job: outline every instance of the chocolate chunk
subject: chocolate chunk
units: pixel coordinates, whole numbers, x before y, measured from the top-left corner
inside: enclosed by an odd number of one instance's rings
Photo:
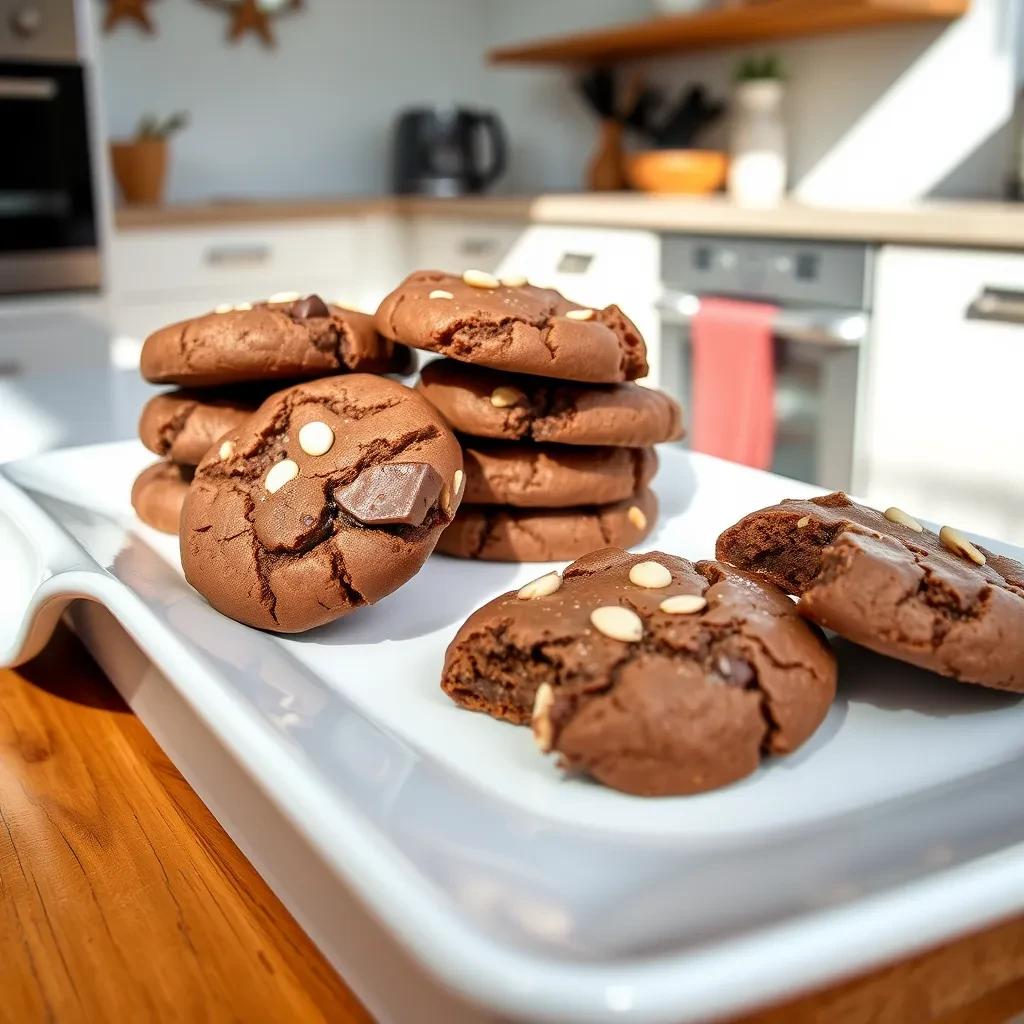
[[[353,518],[366,525],[422,525],[427,513],[437,500],[443,485],[441,477],[433,467],[425,463],[395,463],[376,466],[363,471],[352,483],[335,488],[333,496],[338,505]]]
[[[324,318],[330,316],[330,311],[326,303],[315,293],[308,296],[294,301],[289,310],[289,315],[296,320],[304,320],[314,318]]]

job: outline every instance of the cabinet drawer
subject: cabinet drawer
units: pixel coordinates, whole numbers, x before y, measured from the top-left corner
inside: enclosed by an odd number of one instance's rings
[[[472,268],[494,273],[522,230],[520,225],[499,222],[454,220],[446,218],[418,217],[411,224],[411,237],[412,269],[427,268],[459,273]]]
[[[0,380],[54,371],[106,367],[109,357],[109,326],[107,306],[103,300],[87,298],[69,300],[42,298],[29,300],[9,299],[0,313]]]
[[[895,504],[963,527],[1018,542],[1024,539],[1024,421],[1020,411],[1020,381],[1024,379],[1024,321],[1018,315],[1024,306],[1024,256],[978,252],[939,251],[891,247],[881,252],[876,271],[875,331],[871,342],[867,393],[863,411],[862,487],[868,498],[881,505]]]
[[[332,294],[345,294],[352,276],[356,228],[346,221],[324,226],[261,225],[207,229],[173,229],[148,232],[126,232],[115,236],[111,248],[111,289],[119,300],[150,300],[187,292],[216,303],[223,294],[244,294],[249,301],[282,290],[308,291],[312,280],[333,282]]]

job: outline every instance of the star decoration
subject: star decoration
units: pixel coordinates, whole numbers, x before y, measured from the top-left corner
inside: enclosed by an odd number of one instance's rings
[[[146,32],[153,33],[155,28],[149,16],[146,5],[150,0],[108,0],[108,6],[103,25],[104,32],[110,33],[121,20],[132,20]]]
[[[208,5],[229,13],[230,19],[227,36],[229,42],[236,42],[249,32],[255,33],[267,47],[273,47],[276,43],[271,28],[271,19],[280,15],[294,12],[303,8],[302,0],[203,0]]]
[[[260,37],[266,46],[275,46],[275,41],[271,31],[267,12],[259,6],[258,0],[241,0],[235,6],[233,17],[228,33],[228,38],[233,42],[237,42],[247,31],[253,31]]]

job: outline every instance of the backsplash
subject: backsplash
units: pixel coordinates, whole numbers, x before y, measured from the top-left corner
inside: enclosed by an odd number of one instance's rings
[[[649,7],[643,0],[521,0],[514,5],[494,0],[440,0],[411,4],[396,0],[333,0],[276,23],[278,47],[267,52],[251,37],[235,47],[224,42],[224,19],[197,2],[153,5],[159,32],[149,39],[128,27],[99,41],[107,124],[114,135],[130,132],[141,113],[187,109],[193,123],[176,141],[168,198],[179,201],[231,196],[292,196],[387,192],[391,126],[396,110],[411,104],[457,102],[497,108],[510,136],[510,169],[497,191],[517,193],[577,189],[594,139],[594,123],[572,90],[569,74],[560,68],[489,68],[482,54],[493,45],[644,16]],[[818,202],[889,203],[927,196],[998,196],[1011,161],[1010,121],[1015,90],[1024,78],[1021,25],[1015,0],[975,0],[969,15],[947,27],[914,27],[800,41],[776,48],[787,68],[791,183],[801,197]],[[739,50],[646,62],[644,71],[667,85],[702,80],[719,93],[726,92]]]

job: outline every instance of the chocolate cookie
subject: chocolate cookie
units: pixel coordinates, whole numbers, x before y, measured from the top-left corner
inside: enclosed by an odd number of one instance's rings
[[[360,374],[322,379],[294,386],[269,397],[252,416],[208,452],[200,464],[182,514],[181,558],[187,580],[221,612],[249,625],[285,632],[298,632],[341,617],[394,591],[418,571],[457,508],[463,486],[460,446],[435,409],[414,391],[388,378]]]
[[[563,444],[643,447],[683,437],[682,411],[676,401],[662,392],[630,382],[607,385],[584,385],[549,381],[542,378],[503,373],[440,358],[423,367],[418,388],[439,409],[453,428],[473,436],[511,440],[526,439]]]
[[[368,315],[325,303],[316,295],[306,297],[219,308],[214,312],[162,328],[146,338],[141,357],[141,373],[150,382],[202,387],[251,381],[309,379],[348,371],[378,373],[407,371],[413,365],[410,351],[378,336]]]
[[[967,682],[1024,693],[1024,565],[975,545],[957,531],[944,526],[938,536],[895,507],[883,513],[856,503],[842,492],[808,500],[789,500],[749,515],[718,537],[716,556],[772,581],[799,599],[800,614],[874,651]]]
[[[140,520],[158,530],[172,534],[178,534],[181,511],[193,476],[193,467],[162,461],[149,466],[141,472],[134,482],[131,493],[131,503]]]
[[[241,424],[266,397],[266,389],[254,390],[235,389],[227,392],[211,392],[203,390],[179,390],[155,395],[144,405],[139,424],[139,437],[148,449],[176,463],[196,466],[209,447],[225,433]]]
[[[464,501],[469,504],[557,508],[576,505],[605,504],[625,499],[648,485],[657,470],[657,457],[653,448],[573,447],[554,445],[491,443],[462,438],[466,478]]]
[[[607,547],[577,560],[560,575],[551,573],[482,607],[467,620],[447,650],[441,686],[457,704],[518,723],[531,721],[540,749],[558,751],[562,768],[589,774],[606,785],[637,795],[689,794],[715,788],[753,773],[765,754],[786,754],[801,746],[824,719],[836,691],[836,660],[821,635],[798,616],[792,602],[776,588],[717,561],[696,563],[662,553],[633,554]]]
[[[638,330],[615,305],[597,311],[570,302],[556,291],[517,282],[503,284],[489,274],[470,270],[460,277],[435,271],[422,271],[411,274],[379,305],[374,321],[382,335],[411,346],[444,354],[458,360],[492,368],[563,379],[607,383],[636,379],[647,374],[646,348]]]
[[[609,545],[629,547],[641,542],[654,527],[657,515],[657,501],[653,493],[646,489],[626,500],[603,506],[586,506],[558,509],[511,509],[489,506],[464,505],[436,545],[439,552],[457,557],[493,561],[531,562],[571,560],[597,548]]]

